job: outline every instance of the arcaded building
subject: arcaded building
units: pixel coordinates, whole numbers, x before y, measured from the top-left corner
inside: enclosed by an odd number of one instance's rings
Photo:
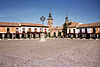
[[[47,36],[48,30],[48,26],[43,25],[34,23],[19,23],[5,22],[0,22],[0,38],[3,39],[8,39],[8,38],[12,39],[17,38],[17,39],[24,38],[40,38],[41,36],[41,34],[42,32],[46,34]]]
[[[0,39],[9,39],[7,38],[13,39],[17,39],[15,38],[19,39],[23,39],[30,38],[28,39],[36,38],[40,38],[41,36],[41,34],[42,32],[46,34],[45,38],[46,37],[53,37],[51,38],[56,37],[63,37],[63,31],[62,33],[63,28],[63,24],[62,26],[58,26],[54,27],[53,24],[53,20],[51,12],[49,12],[49,16],[47,20],[47,26],[39,24],[33,23],[21,23],[5,22],[0,22]],[[71,23],[71,25],[69,25],[67,29],[67,33],[66,37],[69,38],[82,38],[80,39],[85,38],[87,39],[92,38],[94,39],[99,38],[100,40],[100,22],[94,23],[84,24],[76,22],[69,21],[68,18],[68,14],[65,18],[65,22],[62,24],[67,23]]]
[[[94,38],[94,39],[99,38],[100,40],[100,22],[94,23],[84,24],[77,22],[73,22],[68,20],[68,15],[66,15],[65,19],[65,23],[69,23],[70,21],[71,25],[68,26],[67,31],[67,36],[66,34],[67,38],[87,38],[85,39]],[[54,27],[53,24],[53,19],[51,15],[51,12],[49,12],[48,25],[49,29],[48,30],[49,35],[52,37],[57,37],[61,36],[59,37],[63,36],[63,31],[62,33],[63,25],[62,26],[58,26]]]

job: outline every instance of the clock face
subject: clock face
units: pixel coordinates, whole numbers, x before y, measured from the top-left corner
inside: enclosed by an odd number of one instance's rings
[[[42,21],[46,20],[45,19],[45,17],[43,16],[39,19]]]

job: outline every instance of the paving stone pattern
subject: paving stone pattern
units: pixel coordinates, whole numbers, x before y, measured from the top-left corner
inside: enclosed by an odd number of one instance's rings
[[[81,39],[83,40],[79,39],[81,40],[73,39],[75,40],[71,39],[47,39],[46,42],[39,42],[39,40],[1,40],[0,43],[0,67],[100,67],[100,40],[89,40],[87,39],[88,40]]]

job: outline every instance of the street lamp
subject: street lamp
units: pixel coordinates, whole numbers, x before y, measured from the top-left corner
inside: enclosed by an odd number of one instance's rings
[[[45,21],[45,17],[43,15],[40,19],[42,22],[42,30],[43,28],[43,21]]]
[[[43,32],[43,22],[45,21],[45,17],[43,15],[42,17],[40,17],[41,22],[42,20],[42,32],[40,41],[43,42],[47,41],[45,39],[45,34]]]

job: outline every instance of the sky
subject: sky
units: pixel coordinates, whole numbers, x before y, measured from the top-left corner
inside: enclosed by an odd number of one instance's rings
[[[41,23],[39,24],[43,23],[40,21],[40,17],[43,16],[47,19],[44,22],[45,25],[47,25],[47,22],[49,11],[51,11],[54,24],[54,26],[61,26],[65,21],[66,14],[68,14],[69,20],[73,21],[74,22],[79,22],[84,24],[87,23],[91,23],[100,22],[100,0],[0,0],[0,22],[16,22],[14,23],[18,22],[33,23]]]

